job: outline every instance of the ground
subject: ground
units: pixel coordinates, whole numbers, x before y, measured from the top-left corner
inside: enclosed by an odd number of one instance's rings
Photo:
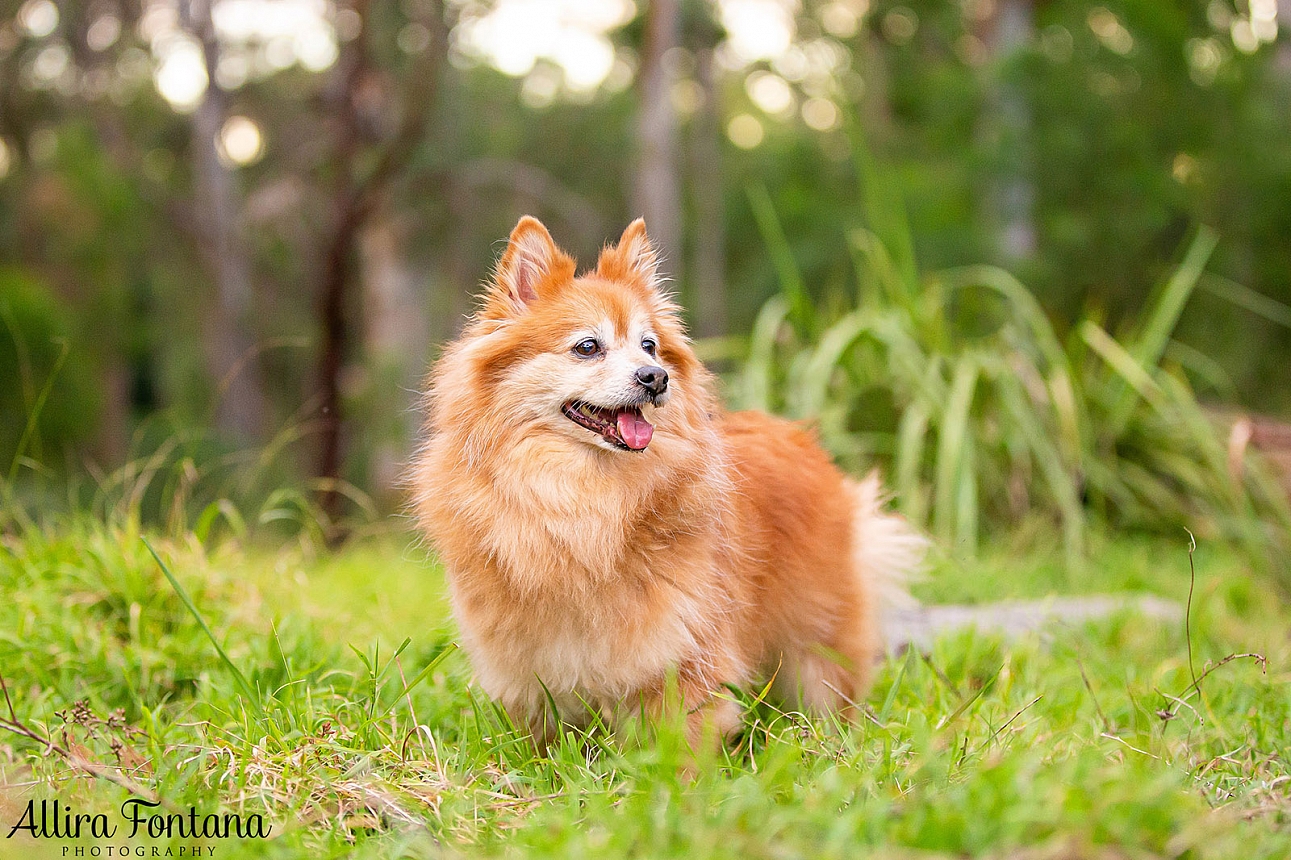
[[[1291,853],[1291,621],[1285,596],[1230,549],[1201,543],[1189,624],[1126,612],[1013,640],[979,630],[942,634],[926,653],[911,650],[884,665],[862,724],[852,727],[778,712],[745,690],[746,730],[737,744],[686,778],[675,725],[617,736],[570,737],[547,758],[537,758],[471,681],[468,663],[453,646],[441,575],[428,553],[394,528],[329,556],[307,541],[245,547],[229,540],[209,550],[188,534],[148,537],[210,630],[209,638],[134,529],[80,520],[0,536],[0,665],[14,711],[0,703],[0,717],[54,740],[62,754],[11,732],[0,733],[0,857],[145,856],[200,844],[219,857],[268,856],[758,857],[1287,858]],[[917,592],[926,602],[976,602],[1104,592],[1149,594],[1186,604],[1190,581],[1187,535],[1099,540],[1084,570],[1067,570],[1044,533],[1022,530],[1009,545],[994,545],[975,563],[943,557]],[[155,796],[175,813],[262,815],[270,838],[129,838],[119,810],[131,790]],[[10,830],[40,798],[106,817],[119,831],[110,839],[32,838],[30,829]]]

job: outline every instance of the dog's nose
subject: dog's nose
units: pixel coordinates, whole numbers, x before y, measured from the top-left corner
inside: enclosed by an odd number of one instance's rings
[[[654,396],[662,394],[667,388],[669,376],[665,369],[658,366],[645,366],[637,369],[635,373],[636,381]]]

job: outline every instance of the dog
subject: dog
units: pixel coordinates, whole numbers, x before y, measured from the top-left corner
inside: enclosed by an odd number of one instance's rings
[[[425,438],[410,471],[413,513],[446,567],[455,622],[479,683],[540,746],[551,741],[561,722],[584,724],[594,714],[614,722],[681,707],[689,740],[728,735],[740,726],[741,708],[726,688],[763,680],[786,705],[855,715],[883,650],[879,613],[904,593],[903,582],[921,563],[926,541],[900,518],[884,511],[877,476],[856,483],[838,470],[807,428],[763,413],[723,411],[712,378],[691,348],[677,306],[663,290],[659,256],[639,218],[601,252],[595,269],[581,274],[538,219],[524,216],[516,227],[472,318],[433,368],[427,388]]]

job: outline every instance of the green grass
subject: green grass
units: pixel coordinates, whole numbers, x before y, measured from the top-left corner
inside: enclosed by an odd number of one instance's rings
[[[678,776],[683,756],[674,726],[659,726],[654,740],[574,736],[540,760],[470,681],[469,665],[453,641],[441,574],[424,553],[394,534],[359,542],[336,556],[315,555],[307,542],[276,550],[223,547],[207,553],[195,539],[149,537],[237,671],[231,671],[134,531],[78,520],[0,535],[0,664],[18,719],[109,772],[124,774],[179,808],[266,814],[273,839],[213,842],[217,856],[468,856],[853,857],[1291,857],[1291,620],[1270,581],[1218,546],[1198,549],[1191,642],[1196,673],[1230,654],[1255,652],[1267,657],[1267,669],[1244,657],[1217,668],[1193,694],[1184,629],[1130,615],[1015,642],[967,632],[945,635],[927,656],[908,655],[886,664],[870,700],[874,718],[850,728],[755,706],[739,748],[706,763],[692,784]],[[919,591],[924,600],[971,601],[1115,590],[1154,593],[1184,602],[1189,586],[1187,539],[1093,539],[1087,569],[1073,574],[1051,532],[1023,525],[1010,546],[988,545],[975,562],[943,561]],[[120,785],[87,776],[29,739],[0,734],[0,857],[58,857],[72,841],[3,839],[31,797],[59,798],[79,811],[114,812],[127,795]],[[133,841],[131,846],[179,847],[193,841]],[[240,673],[255,695],[241,693]]]

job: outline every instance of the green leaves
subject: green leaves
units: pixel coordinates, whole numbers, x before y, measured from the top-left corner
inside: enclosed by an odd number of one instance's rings
[[[1024,516],[1046,514],[1060,529],[1068,567],[1081,566],[1091,512],[1108,524],[1160,529],[1186,525],[1240,541],[1255,557],[1268,558],[1291,537],[1291,511],[1256,462],[1231,475],[1225,443],[1176,364],[1171,337],[1187,302],[1200,284],[1239,303],[1252,304],[1243,288],[1204,278],[1204,269],[1219,239],[1208,227],[1198,228],[1177,268],[1158,289],[1142,322],[1120,339],[1089,318],[1079,322],[1065,345],[1032,293],[1009,272],[988,265],[969,266],[918,276],[899,188],[875,164],[858,137],[856,156],[868,226],[847,231],[857,282],[855,306],[833,314],[812,305],[764,187],[748,194],[781,281],[781,293],[767,302],[756,320],[740,393],[744,405],[817,421],[824,442],[849,469],[868,469],[876,459],[889,465],[900,509],[933,531],[949,550],[972,555],[983,526],[1004,527]],[[892,414],[872,406],[880,401],[895,405]],[[1258,305],[1271,318],[1285,309]]]

